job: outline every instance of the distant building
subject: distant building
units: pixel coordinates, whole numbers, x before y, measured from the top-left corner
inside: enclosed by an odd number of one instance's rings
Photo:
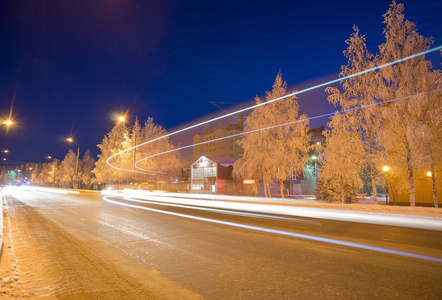
[[[191,166],[190,193],[215,194],[227,194],[228,184],[234,183],[233,176],[232,178],[233,164],[236,158],[208,157],[202,156],[194,162]]]
[[[308,131],[312,134],[311,137],[310,142],[312,145],[325,146],[326,137],[324,136],[323,132],[325,131],[325,127],[323,126],[322,126],[318,128],[311,129]]]
[[[206,141],[207,143],[193,147],[193,159],[195,160],[203,156],[233,158],[238,159],[243,153],[243,149],[236,143],[242,136],[237,136],[230,138],[223,139],[222,138],[241,133],[244,131],[243,127],[240,122],[239,124],[228,124],[222,125],[212,128],[205,128],[203,134],[198,134],[193,137],[193,146]],[[217,141],[209,142],[217,139],[222,139]]]

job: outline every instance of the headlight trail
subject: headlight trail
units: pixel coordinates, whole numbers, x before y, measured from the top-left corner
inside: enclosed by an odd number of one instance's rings
[[[110,162],[111,159],[116,156],[129,151],[136,148],[173,135],[207,124],[233,115],[265,105],[296,95],[329,85],[370,72],[381,69],[385,67],[397,64],[401,62],[427,54],[433,52],[437,51],[442,49],[442,46],[438,46],[418,53],[378,66],[359,72],[339,78],[320,84],[289,94],[245,108],[202,122],[190,126],[173,132],[157,138],[150,140],[117,153],[109,157],[105,162],[111,167],[119,170],[131,172],[135,172],[143,174],[152,175],[160,173],[161,172],[152,171],[143,169],[136,166],[139,161],[135,163],[135,167],[141,170],[144,170],[145,172],[120,168],[112,165]]]
[[[275,234],[287,236],[309,240],[355,248],[380,252],[390,254],[425,260],[440,263],[442,263],[442,258],[424,255],[408,252],[373,246],[356,243],[321,237],[285,231],[277,230],[261,227],[254,226],[231,222],[218,220],[172,212],[164,211],[147,207],[128,204],[112,200],[106,197],[102,197],[106,202],[118,205],[126,206],[126,207],[142,209],[154,212],[176,216],[191,219],[197,220],[240,228]]]
[[[66,194],[78,194],[81,192],[62,189],[48,188],[42,187],[30,186],[22,185],[24,186],[17,187],[13,186],[9,186],[5,187],[5,191],[11,192],[22,191],[38,191],[51,193]]]
[[[321,208],[278,205],[263,202],[270,202],[264,198],[244,197],[220,195],[213,195],[177,193],[158,193],[139,190],[116,191],[112,190],[102,190],[103,197],[118,197],[122,198],[126,197],[144,200],[149,200],[155,197],[155,201],[159,202],[218,209],[231,210],[254,213],[267,214],[299,218],[318,219],[361,223],[386,226],[400,227],[438,231],[442,231],[442,223],[440,219],[434,218],[378,213],[363,212]]]
[[[232,135],[210,140],[201,142],[200,143],[184,146],[159,153],[154,154],[143,158],[139,160],[135,163],[136,169],[145,170],[137,166],[139,162],[161,155],[193,147],[209,143],[227,139],[244,135],[257,132],[276,128],[293,124],[315,119],[331,116],[337,113],[344,113],[348,112],[367,108],[397,101],[406,99],[425,95],[442,91],[442,89],[439,89],[403,97],[384,101],[362,106],[325,114],[320,115],[281,124],[271,126],[250,131],[248,131]]]
[[[299,219],[295,218],[285,217],[280,216],[263,214],[242,212],[231,210],[220,209],[204,207],[176,204],[161,202],[156,202],[155,200],[151,201],[147,200],[139,200],[132,198],[127,197],[123,197],[123,199],[134,202],[160,205],[176,207],[199,210],[208,211],[218,212],[223,213],[241,215],[245,216],[258,217],[276,219],[301,222],[316,223],[320,222],[315,221]],[[151,197],[154,198],[156,197]]]

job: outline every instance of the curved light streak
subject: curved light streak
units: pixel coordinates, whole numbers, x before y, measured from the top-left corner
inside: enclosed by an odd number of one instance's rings
[[[320,242],[327,243],[349,247],[373,251],[390,254],[403,256],[435,262],[442,263],[442,258],[430,256],[408,252],[373,246],[350,242],[327,238],[291,232],[266,228],[225,221],[218,220],[172,212],[165,211],[142,206],[133,205],[111,200],[106,197],[102,197],[106,202],[118,205],[120,205],[132,208],[137,208],[170,215],[191,219],[235,227],[252,230],[298,238]]]
[[[139,169],[144,170],[136,165],[140,162],[160,155],[161,155],[181,150],[188,148],[205,144],[222,140],[234,137],[236,137],[265,130],[267,130],[284,126],[297,123],[329,116],[331,116],[337,113],[344,113],[357,110],[363,109],[374,106],[379,106],[383,104],[389,103],[414,97],[421,96],[433,93],[442,91],[442,89],[438,89],[430,91],[403,97],[384,101],[362,106],[325,114],[320,115],[311,117],[271,126],[254,130],[231,135],[198,143],[180,147],[145,157],[139,160],[135,163],[135,167]]]
[[[332,84],[354,77],[380,69],[389,66],[397,64],[404,61],[424,55],[435,51],[442,50],[442,46],[438,46],[418,53],[378,66],[343,77],[339,78],[311,87],[267,101],[245,108],[236,111],[205,121],[190,126],[173,132],[157,138],[150,140],[117,153],[109,157],[105,162],[111,167],[119,170],[131,172],[135,172],[148,175],[163,174],[167,174],[164,173],[153,171],[143,169],[136,166],[139,161],[134,164],[135,168],[146,171],[146,172],[139,171],[126,169],[117,167],[110,164],[110,160],[114,157],[121,154],[136,148],[173,135],[198,127],[224,118],[249,110],[281,100],[296,95],[309,91]]]

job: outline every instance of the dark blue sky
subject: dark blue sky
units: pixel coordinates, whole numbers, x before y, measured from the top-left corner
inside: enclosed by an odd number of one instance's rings
[[[8,1],[0,0],[0,116],[8,116],[13,98],[13,117],[18,124],[6,134],[3,127],[0,133],[0,149],[9,149],[8,160],[17,162],[44,161],[45,156],[50,155],[62,159],[69,148],[64,139],[72,133],[84,152],[89,147],[94,154],[98,153],[97,145],[114,124],[112,114],[126,111],[144,121],[149,117],[169,130],[218,110],[207,101],[242,103],[270,89],[279,70],[290,87],[304,87],[336,77],[345,61],[342,53],[346,47],[345,41],[352,32],[352,27],[355,23],[366,37],[369,50],[375,52],[382,41],[382,16],[388,9],[390,1],[231,1],[189,0],[185,1],[97,0]],[[436,46],[442,44],[442,1],[399,1],[405,4],[406,18],[417,23],[419,32],[425,36],[433,36]],[[312,116],[335,110],[326,103],[326,95],[322,90],[298,96],[302,110]],[[311,123],[315,127],[325,124],[329,120],[325,118]],[[440,54],[433,54],[437,68],[440,68]]]

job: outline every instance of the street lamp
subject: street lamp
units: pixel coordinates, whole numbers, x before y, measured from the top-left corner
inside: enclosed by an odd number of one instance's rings
[[[386,205],[389,205],[389,201],[388,197],[389,195],[388,188],[389,182],[388,173],[390,169],[389,167],[385,165],[385,166],[382,167],[382,172],[383,170],[386,174]]]
[[[118,119],[119,123],[123,123],[123,122],[127,124],[132,130],[134,135],[134,153],[133,160],[134,170],[132,176],[132,184],[134,184],[135,167],[136,159],[136,152],[137,138],[136,133],[134,130],[133,126],[126,121],[124,116],[119,116]]]
[[[79,156],[80,148],[78,144],[71,138],[67,138],[66,140],[71,143],[72,143],[76,144],[78,148],[77,147],[77,152],[76,169],[76,174],[75,183],[77,189],[78,187],[78,185],[77,180],[79,179],[78,176],[78,168]]]
[[[9,126],[13,124],[14,123],[10,120],[7,120],[3,121],[3,124],[7,126]]]

